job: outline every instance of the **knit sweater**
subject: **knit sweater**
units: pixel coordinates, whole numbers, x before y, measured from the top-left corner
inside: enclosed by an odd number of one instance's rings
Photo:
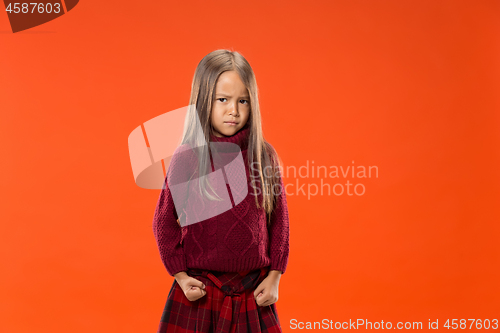
[[[238,272],[256,269],[269,266],[271,270],[279,270],[284,274],[287,266],[289,253],[289,220],[286,195],[282,178],[280,177],[281,192],[276,189],[276,199],[274,208],[271,215],[271,224],[267,226],[266,214],[263,208],[257,208],[249,171],[247,163],[247,151],[250,128],[245,125],[240,131],[230,137],[217,137],[212,134],[210,138],[211,142],[229,142],[239,145],[244,162],[247,179],[243,180],[248,188],[248,194],[236,206],[231,199],[232,208],[202,221],[192,224],[181,226],[169,185],[172,175],[183,171],[190,162],[185,160],[181,163],[179,155],[186,160],[186,155],[176,154],[183,150],[185,145],[179,146],[173,156],[168,169],[163,188],[159,196],[153,219],[153,231],[162,261],[168,273],[172,276],[189,268],[211,270],[226,272]],[[258,198],[262,198],[261,193]]]

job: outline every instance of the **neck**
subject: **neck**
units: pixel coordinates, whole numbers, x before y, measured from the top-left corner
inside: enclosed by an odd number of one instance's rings
[[[238,132],[231,136],[218,137],[211,133],[210,137],[210,141],[213,142],[227,142],[236,144],[241,148],[239,149],[243,150],[247,149],[250,131],[250,129],[247,122]]]

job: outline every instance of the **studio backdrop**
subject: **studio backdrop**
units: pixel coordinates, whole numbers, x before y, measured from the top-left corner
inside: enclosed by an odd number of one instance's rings
[[[283,332],[302,330],[492,330],[499,329],[500,135],[500,3],[494,0],[268,1],[43,1],[32,4],[5,0],[0,7],[0,135],[2,143],[0,318],[0,333],[156,332],[173,279],[162,264],[151,226],[161,187],[144,173],[156,160],[156,171],[165,176],[170,151],[178,142],[169,140],[163,155],[150,155],[153,135],[147,136],[153,123],[166,126],[177,135],[182,134],[182,114],[172,115],[188,106],[194,72],[202,57],[218,48],[239,52],[249,61],[256,76],[263,133],[281,157],[290,224],[290,252],[286,271],[280,278],[277,307]],[[139,156],[131,152],[131,137],[140,139]],[[159,130],[157,140],[168,134]]]

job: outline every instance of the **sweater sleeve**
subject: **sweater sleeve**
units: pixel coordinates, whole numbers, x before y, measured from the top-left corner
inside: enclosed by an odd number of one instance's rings
[[[185,254],[181,243],[182,235],[182,229],[177,220],[178,216],[174,203],[171,190],[169,183],[174,184],[185,177],[185,167],[186,161],[181,162],[181,156],[186,154],[179,154],[177,150],[172,157],[167,173],[164,185],[159,196],[153,219],[153,231],[160,255],[162,261],[168,273],[172,276],[179,272],[187,270]]]
[[[270,219],[269,236],[270,234],[270,253],[271,265],[270,270],[279,270],[284,274],[287,266],[289,253],[289,219],[286,195],[282,177],[280,175],[280,188],[275,190],[275,195],[277,195],[275,206],[272,212]]]

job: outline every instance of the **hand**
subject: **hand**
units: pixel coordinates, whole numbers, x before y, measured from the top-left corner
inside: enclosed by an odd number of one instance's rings
[[[258,286],[254,292],[254,296],[258,306],[268,306],[278,301],[278,297],[279,281],[281,276],[281,272],[276,270],[271,270],[268,275]]]
[[[205,286],[202,282],[194,278],[189,276],[186,272],[180,272],[174,275],[177,282],[183,291],[187,299],[192,302],[197,300],[206,295]]]

